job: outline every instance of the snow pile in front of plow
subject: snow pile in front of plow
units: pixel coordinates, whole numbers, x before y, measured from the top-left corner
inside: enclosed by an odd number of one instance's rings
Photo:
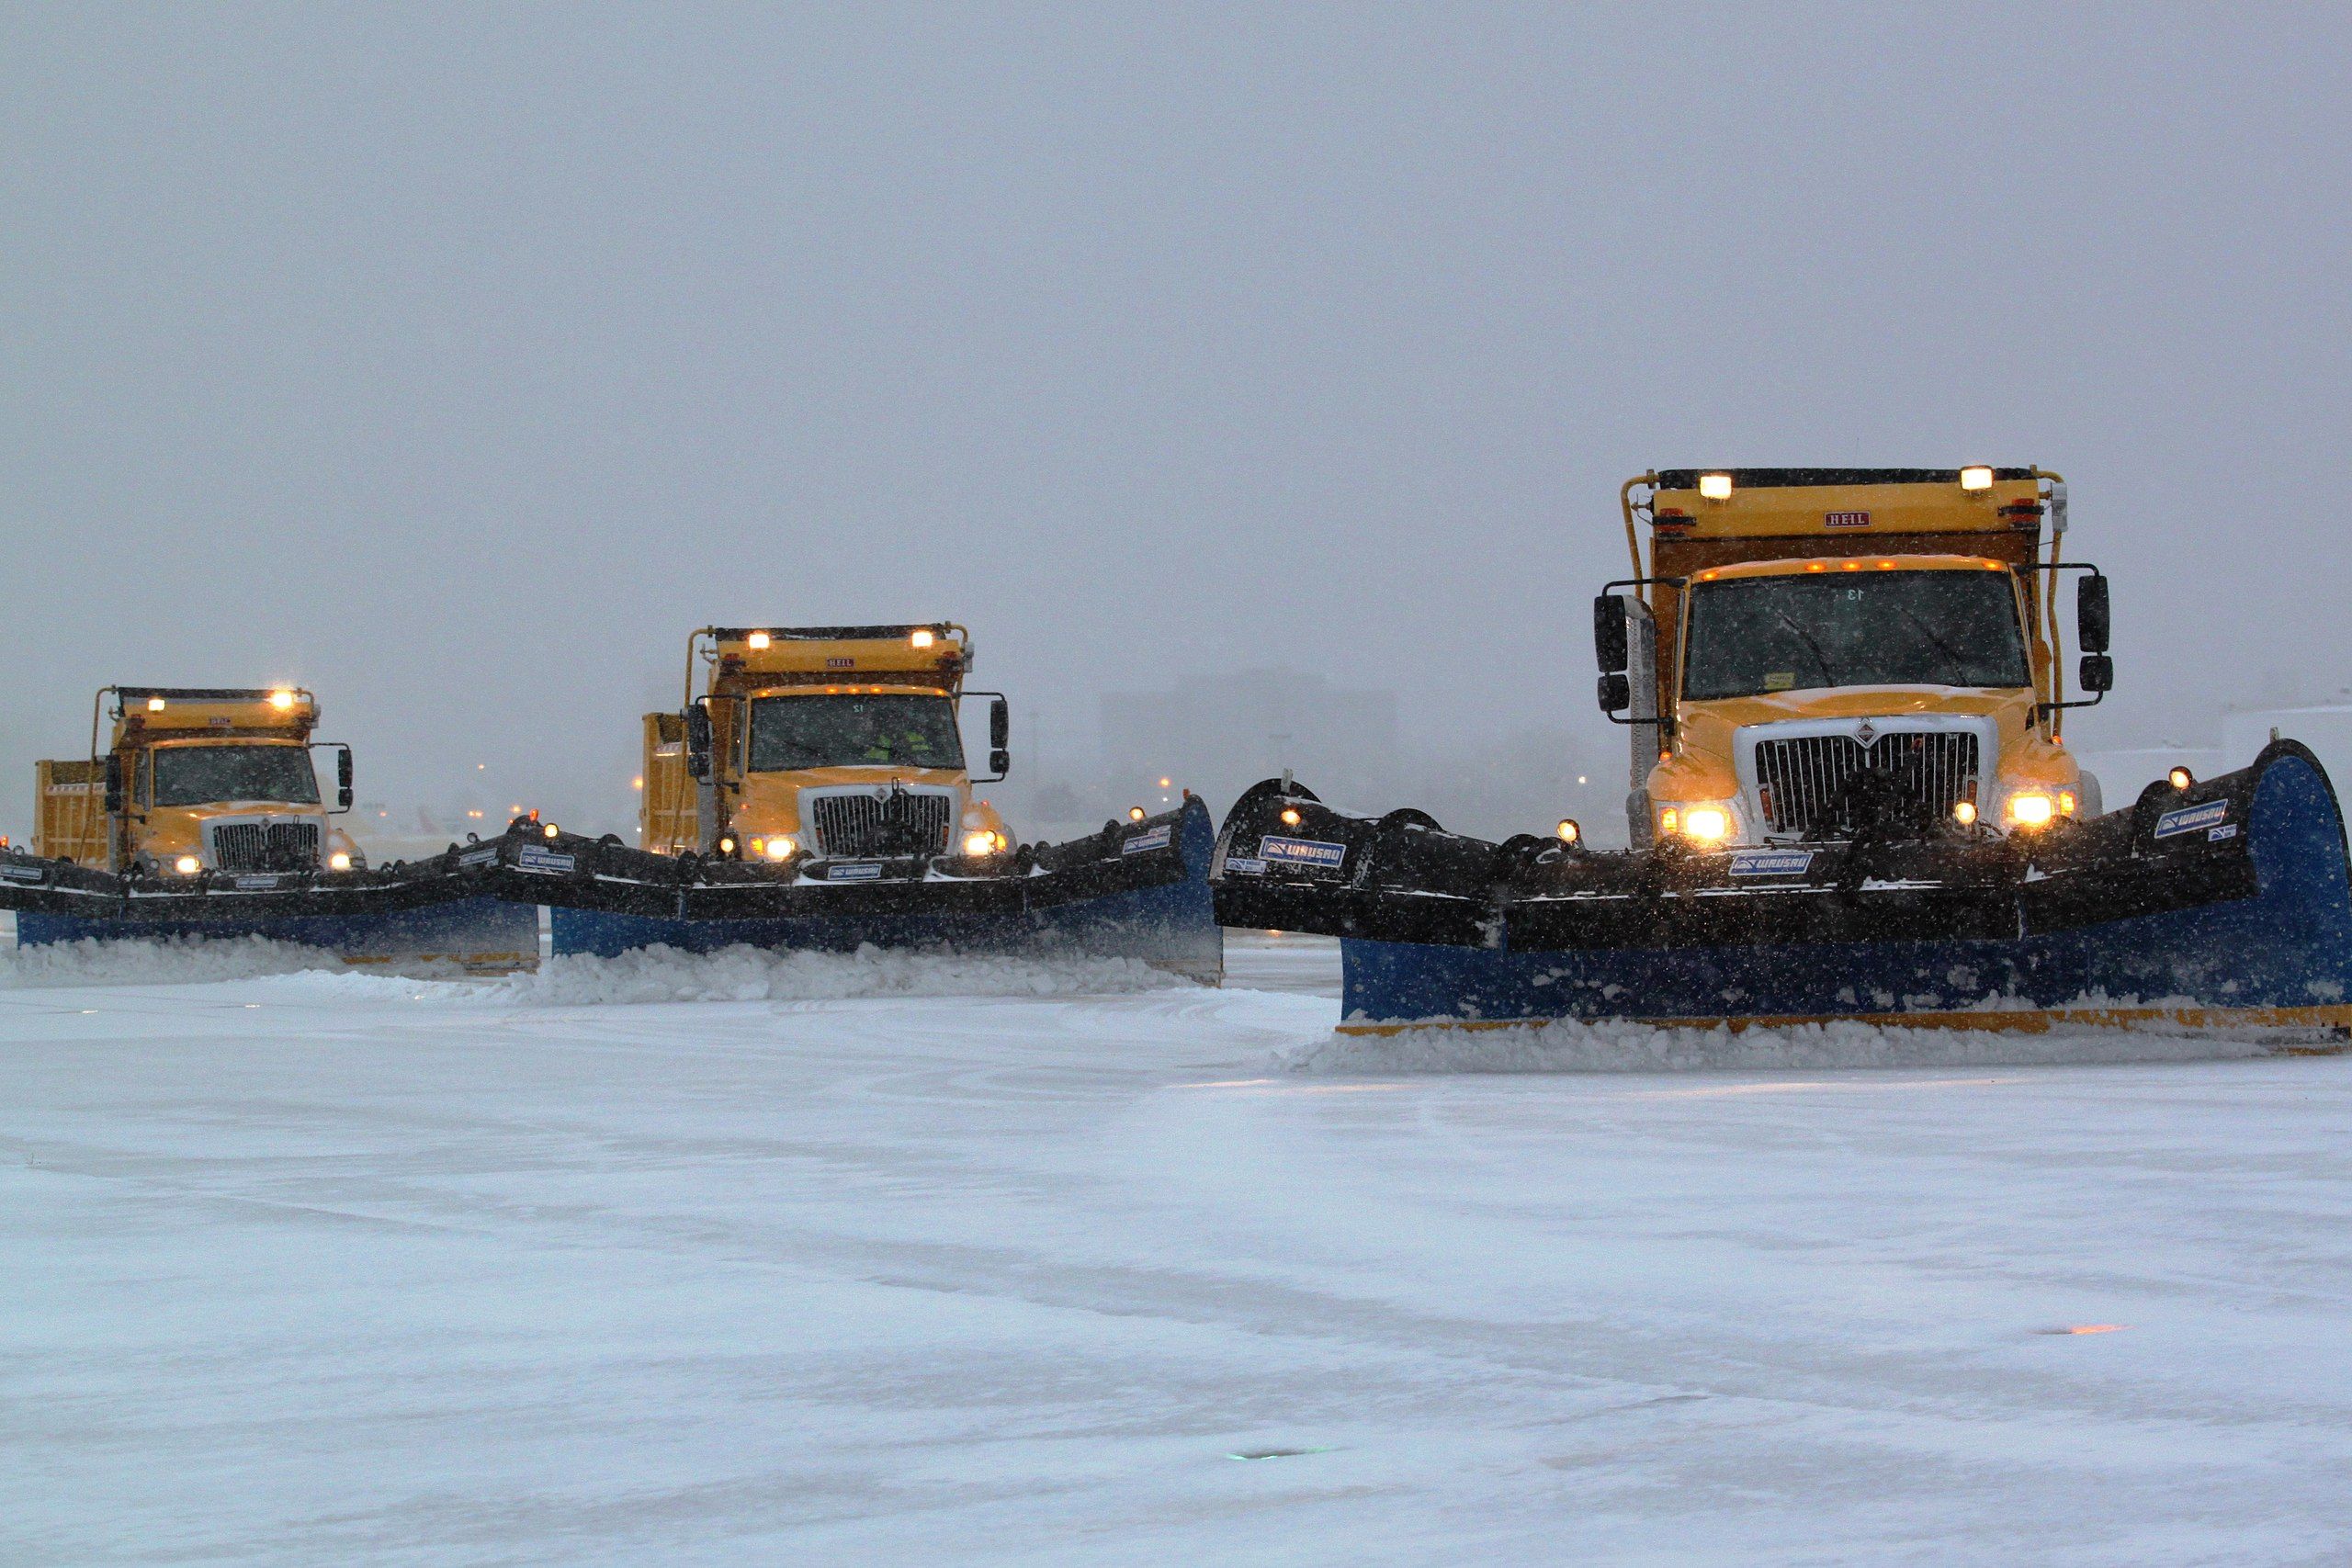
[[[2143,1028],[2075,1028],[2039,1032],[1902,1028],[1845,1021],[1733,1030],[1564,1021],[1542,1025],[1482,1029],[1418,1027],[1382,1036],[1333,1033],[1283,1054],[1282,1066],[1301,1073],[1639,1073],[1732,1070],[2009,1066],[2245,1059],[2277,1054],[2283,1048],[2342,1046],[2306,1031],[2248,1029],[2211,1035]]]
[[[657,946],[610,957],[560,955],[542,961],[538,970],[484,979],[424,978],[347,965],[330,952],[254,937],[120,942],[85,941],[0,952],[0,989],[185,985],[259,980],[276,992],[317,999],[399,1000],[459,1005],[554,1006],[713,1001],[808,1001],[894,997],[1059,997],[1141,991],[1187,983],[1135,959],[1095,957],[1007,957],[862,949],[853,953],[779,952],[738,945],[708,954]]]
[[[1183,983],[1136,960],[1109,958],[1020,958],[907,953],[865,946],[854,953],[780,952],[739,945],[704,955],[657,945],[615,956],[562,955],[543,961],[539,970],[498,980],[479,990],[501,1001],[558,1005],[698,1001],[824,1000],[882,997],[1038,997],[1142,990]]]
[[[877,998],[1049,997],[1134,992],[1185,983],[1138,961],[1114,958],[1021,958],[862,949],[853,953],[780,952],[738,945],[707,954],[656,946],[614,956],[559,955],[542,961],[537,970],[486,979],[442,982],[314,966],[319,972],[286,976],[266,982],[274,990],[306,999],[399,1000],[458,1006],[583,1006],[682,1002],[817,1001]]]
[[[252,936],[231,938],[111,941],[90,939],[0,951],[0,989],[198,984],[319,971],[341,971],[345,967],[334,954],[319,949]]]

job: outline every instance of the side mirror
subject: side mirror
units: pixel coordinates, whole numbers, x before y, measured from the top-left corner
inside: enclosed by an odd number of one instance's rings
[[[1620,670],[1600,675],[1598,685],[1598,698],[1600,708],[1606,713],[1613,715],[1623,711],[1631,705],[1631,692],[1629,677]]]
[[[2110,636],[2110,604],[2108,581],[2102,573],[2091,572],[2078,582],[2076,611],[2078,645],[2085,653],[2103,655],[2109,651]]]
[[[991,750],[989,760],[989,771],[1001,778],[1009,773],[1010,755],[1009,750],[1000,747]]]
[[[989,717],[989,734],[991,750],[1000,756],[1009,748],[1011,728],[1008,700],[1001,695],[992,698]],[[992,771],[1003,772],[1003,764],[1000,761],[992,763]]]
[[[109,753],[104,760],[104,792],[105,812],[109,815],[119,815],[125,808],[125,782],[123,762],[119,753]]]
[[[699,780],[709,776],[711,763],[712,727],[707,708],[696,703],[685,709],[684,717],[687,748],[686,767],[690,775]]]
[[[1603,593],[1595,599],[1593,608],[1594,641],[1599,670],[1605,675],[1626,671],[1630,661],[1627,608],[1622,597],[1612,593]],[[1623,700],[1611,707],[1604,699],[1603,707],[1614,712],[1627,705]]]
[[[2113,661],[2106,653],[2086,654],[2081,659],[2078,669],[2078,685],[2086,693],[2102,695],[2111,690],[2113,685]]]
[[[338,750],[337,777],[338,809],[347,811],[352,807],[354,797],[354,763],[352,751],[346,747]]]

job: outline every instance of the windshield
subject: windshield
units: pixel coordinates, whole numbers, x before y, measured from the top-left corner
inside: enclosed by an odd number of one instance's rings
[[[868,766],[961,770],[964,764],[955,705],[944,695],[828,695],[761,698],[754,701],[749,766],[752,772],[792,771],[829,767]]]
[[[1735,697],[1799,689],[1905,684],[2016,689],[2031,683],[2011,575],[1993,570],[1913,570],[1736,579],[1692,586],[1683,696],[1695,700]]]
[[[320,799],[317,779],[306,748],[289,745],[204,745],[159,748],[153,752],[154,804],[169,807],[233,801],[264,801],[317,805]]]

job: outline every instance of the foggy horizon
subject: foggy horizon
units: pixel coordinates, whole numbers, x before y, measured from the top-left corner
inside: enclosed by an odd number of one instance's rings
[[[1104,698],[1283,669],[1396,696],[1396,758],[1333,759],[1318,790],[1376,807],[1450,757],[1524,758],[1529,737],[1558,736],[1560,768],[1623,769],[1623,738],[1592,706],[1588,601],[1625,562],[1615,491],[1629,474],[1685,464],[2042,464],[2071,482],[2070,555],[2114,579],[2118,692],[2070,728],[2085,751],[2211,740],[2222,708],[2324,696],[2352,682],[2352,634],[2332,604],[2346,386],[2335,314],[2346,257],[2346,20],[2328,12],[1487,9],[574,14],[474,9],[7,12],[0,22],[7,505],[16,635],[0,716],[0,832],[28,828],[33,759],[79,755],[100,685],[306,683],[357,757],[362,796],[410,804],[487,786],[625,827],[641,712],[674,704],[686,635],[698,625],[953,619],[972,627],[981,684],[1012,695],[1016,788],[1102,783],[1085,750]],[[1239,735],[1182,739],[1220,779],[1279,771]],[[1538,781],[1464,824],[1542,803]]]

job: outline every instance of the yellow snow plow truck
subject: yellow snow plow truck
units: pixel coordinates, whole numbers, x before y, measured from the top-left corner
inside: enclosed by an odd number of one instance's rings
[[[307,690],[106,688],[93,705],[91,759],[38,762],[37,854],[142,877],[198,877],[211,872],[258,874],[365,868],[365,856],[331,818],[350,809],[352,771],[350,748],[336,744],[338,796],[332,808],[323,803],[311,751],[319,705]],[[105,750],[98,748],[102,725],[110,717],[113,728]]]
[[[510,827],[513,852],[501,863],[533,880],[531,891],[550,908],[553,951],[608,955],[656,944],[696,952],[740,944],[785,949],[929,948],[1132,957],[1209,981],[1222,977],[1222,945],[1204,876],[1215,829],[1203,805],[1189,796],[1178,810],[1106,823],[1101,833],[1058,845],[1024,844],[977,786],[1003,779],[1011,763],[1007,697],[967,689],[974,650],[964,626],[937,623],[871,626],[702,628],[690,636],[683,707],[644,716],[639,845],[582,838],[524,819]],[[967,768],[960,714],[967,698],[988,700],[987,773]]]
[[[353,762],[349,746],[314,739],[320,707],[311,692],[296,687],[250,689],[129,687],[102,688],[93,707],[89,757],[36,763],[37,829],[30,852],[0,848],[0,908],[15,909],[20,945],[84,940],[259,937],[327,949],[353,962],[416,960],[493,970],[534,964],[537,956],[535,919],[528,910],[482,897],[479,886],[435,863],[376,870],[334,819],[352,808]],[[323,798],[314,756],[323,750],[335,754],[334,799]]]
[[[1636,775],[1628,817],[1633,840],[1711,850],[1818,839],[1825,828],[1900,827],[1924,833],[1946,825],[2030,832],[2100,809],[2095,783],[2086,780],[2062,740],[2065,694],[2047,567],[2037,557],[2046,507],[2054,559],[2064,522],[2063,480],[2035,469],[1962,468],[1957,480],[1909,471],[1759,470],[1646,476],[1627,488],[1624,506],[1635,574],[1599,605],[1603,709],[1635,730]],[[2082,594],[2091,703],[2108,686],[2106,579],[2086,566]],[[1643,571],[1633,502],[1636,488],[1648,490],[1652,560]]]
[[[2064,714],[2098,702],[2112,684],[2108,581],[2095,568],[2063,558],[2067,492],[2058,475],[2036,468],[1973,466],[1950,469],[1687,469],[1645,473],[1621,492],[1634,575],[1609,584],[1593,606],[1601,707],[1632,739],[1628,850],[1596,851],[1574,821],[1495,844],[1453,833],[1409,808],[1374,818],[1335,810],[1287,777],[1254,785],[1227,818],[1211,874],[1225,922],[1334,933],[1343,941],[1344,1029],[1602,1018],[1708,1024],[1855,1020],[1990,1029],[2086,1022],[2340,1031],[2352,1023],[2352,872],[2333,786],[2307,748],[2277,739],[2243,770],[2203,780],[2178,767],[2111,813],[2063,741]],[[2055,602],[2072,574],[2080,661],[2069,694]]]
[[[976,781],[966,769],[958,716],[972,653],[966,628],[944,624],[929,626],[777,630],[710,628],[695,634],[685,708],[645,716],[640,847],[655,852],[821,866],[826,879],[837,860],[859,864],[916,851],[985,864],[1015,848],[1001,817],[973,787],[1002,778],[1009,763],[1009,709],[1001,694],[981,694],[990,699],[991,773]],[[692,659],[707,653],[708,688],[698,702],[692,689]]]

